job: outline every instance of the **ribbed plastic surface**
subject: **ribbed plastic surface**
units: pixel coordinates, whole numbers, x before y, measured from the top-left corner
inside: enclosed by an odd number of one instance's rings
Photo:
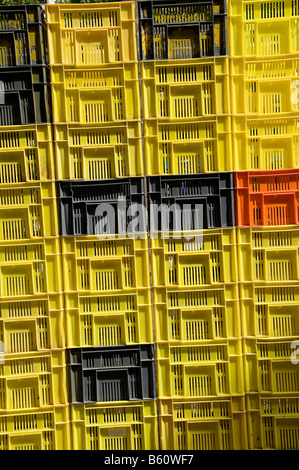
[[[241,282],[254,281],[257,286],[274,286],[275,284],[279,287],[294,283],[299,280],[298,263],[298,239],[299,233],[297,227],[284,227],[269,229],[257,229],[253,228],[241,229],[237,229],[238,241],[238,251],[239,279]]]
[[[68,348],[79,347],[129,345],[143,343],[153,343],[152,308],[151,303],[150,288],[145,289],[139,289],[130,293],[122,292],[115,294],[104,293],[100,294],[85,295],[80,293],[71,293],[65,294],[65,312],[67,329],[66,332],[66,340]]]
[[[176,291],[170,287],[166,288],[154,288],[155,335],[156,341],[167,341],[171,343],[179,344],[185,342],[196,345],[200,341],[209,340],[214,341],[220,339],[241,337],[241,318],[240,314],[238,284],[234,283],[217,287],[195,288]]]
[[[171,449],[180,451],[189,450],[195,451],[226,450],[244,450],[248,449],[245,404],[245,397],[228,397],[224,399],[208,400],[204,399],[198,400],[187,399],[183,400],[159,400],[159,409],[161,436],[161,449],[167,451]]]
[[[42,410],[36,410],[33,412],[23,412],[19,414],[15,413],[0,414],[0,450],[16,450],[20,451],[37,450],[71,450],[71,432],[69,412],[69,405],[63,405],[65,406],[48,407]]]
[[[45,25],[43,9],[40,5],[1,6],[0,9],[0,67],[9,67],[31,65],[47,65],[47,50]]]
[[[135,24],[135,7],[134,2],[120,2],[118,3],[84,5],[83,9],[81,5],[46,5],[46,13],[48,29],[49,53],[49,65],[55,64],[89,66],[94,66],[119,62],[137,61],[137,50]]]
[[[294,117],[281,117],[276,115],[270,118],[262,118],[258,116],[255,118],[247,116],[232,117],[233,145],[234,167],[235,171],[252,171],[259,170],[266,171],[291,169],[299,167],[299,141],[297,120],[296,113]]]
[[[152,278],[153,286],[160,286],[175,287],[177,291],[182,289],[197,288],[213,288],[222,287],[223,283],[234,283],[238,280],[237,267],[237,256],[235,231],[232,229],[217,230],[192,232],[187,232],[180,238],[176,238],[176,233],[170,233],[168,238],[151,238],[151,245],[152,269]]]
[[[299,418],[298,414],[299,410],[299,397],[294,395],[278,396],[262,395],[258,393],[251,393],[246,396],[247,419],[249,440],[249,449],[270,449],[293,450],[298,449],[299,431],[298,432]]]
[[[154,345],[117,346],[104,348],[91,348],[69,349],[69,364],[70,398],[70,403],[91,403],[129,401],[152,399],[156,398],[156,385],[154,355]]]
[[[16,299],[0,300],[0,339],[4,344],[5,355],[10,354],[40,351],[63,348],[66,346],[65,318],[63,307],[63,296],[58,294],[36,296],[30,300]]]
[[[156,343],[157,361],[157,374],[158,398],[181,398],[224,397],[228,395],[244,395],[245,392],[244,383],[243,360],[241,339],[231,339],[233,340],[205,341],[199,342],[195,345],[186,342],[179,345],[174,345],[170,343]]]
[[[51,122],[50,100],[49,75],[48,67],[38,66],[33,66],[29,67],[19,67],[0,69],[1,94],[0,115],[0,126],[24,125],[36,123],[38,124]]]
[[[101,235],[125,233],[146,232],[146,221],[144,187],[144,180],[141,178],[128,178],[102,181],[62,182],[57,182],[57,194],[60,211],[60,235]],[[137,220],[134,223],[134,217],[137,207],[140,212]]]
[[[272,1],[268,2],[257,0],[231,0],[228,4],[229,28],[228,38],[229,36],[228,48],[231,56],[246,56],[244,57],[256,56],[261,57],[295,53],[299,51],[299,26],[298,24],[299,12],[298,0]]]
[[[54,351],[48,351],[35,353],[17,354],[5,356],[4,364],[0,364],[0,388],[1,392],[0,407],[1,412],[13,412],[39,411],[50,406],[59,405],[64,405],[68,403],[66,388],[66,382],[67,378],[66,369],[66,355],[65,351]]]
[[[170,5],[162,1],[157,1],[139,1],[139,5],[141,53],[141,60],[164,59],[188,59],[200,57],[224,55],[227,53],[226,44],[226,0],[215,1],[209,0],[203,3],[196,2],[191,0],[187,4],[177,2]]]
[[[158,437],[157,404],[155,400],[132,403],[125,402],[116,404],[112,407],[110,404],[98,405],[71,405],[71,421],[73,445],[73,450],[103,450],[107,451],[142,450],[159,450]]]
[[[1,185],[0,192],[0,239],[6,241],[12,241],[30,239],[34,239],[46,236],[55,236],[59,234],[57,213],[55,184],[48,182],[33,182],[29,184],[21,183],[13,185]]]
[[[150,229],[152,232],[157,230],[184,231],[232,227],[235,225],[233,178],[233,173],[214,173],[210,174],[191,175],[183,177],[178,175],[173,177],[161,176],[149,177],[147,180],[148,187],[149,217]]]
[[[116,295],[123,294],[136,294],[138,289],[150,288],[149,278],[148,255],[147,239],[112,238],[108,239],[100,240],[95,237],[69,237],[62,240],[62,261],[64,276],[64,292],[68,294],[71,293],[106,295],[112,294]]]
[[[133,176],[140,176],[144,174],[142,151],[141,132],[141,122],[130,122],[124,124],[96,126],[88,127],[81,125],[60,125],[54,126],[54,140],[56,164],[56,176],[58,180],[104,180],[114,178],[123,178]]]
[[[54,177],[54,166],[52,144],[52,131],[50,125],[30,125],[21,127],[15,126],[5,127],[0,130],[0,181],[1,185],[13,185],[27,182],[52,180]],[[6,205],[3,200],[2,205]]]

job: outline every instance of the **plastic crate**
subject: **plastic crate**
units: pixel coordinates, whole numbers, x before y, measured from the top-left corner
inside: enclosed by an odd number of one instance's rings
[[[247,57],[254,56],[260,57],[273,56],[295,53],[299,51],[299,26],[298,21],[299,15],[298,4],[298,0],[287,0],[276,2],[267,2],[259,0],[231,0],[228,4],[228,15],[229,19],[228,36],[228,48],[232,56],[243,56]]]
[[[60,125],[54,126],[54,143],[56,162],[56,176],[58,180],[104,180],[114,178],[119,178],[139,176],[144,175],[144,170],[142,150],[141,127],[141,122],[127,122],[125,125],[93,127]]]
[[[87,295],[75,293],[69,294],[65,294],[65,312],[67,328],[66,334],[67,348],[106,346],[128,345],[144,343],[153,343],[153,330],[151,297],[150,289],[142,289],[135,292],[128,293],[93,295]]]
[[[281,286],[294,283],[299,280],[298,251],[299,230],[295,227],[290,227],[289,226],[272,229],[256,229],[252,228],[242,229],[237,229],[238,245],[239,280],[242,282],[253,281],[259,286],[275,284]]]
[[[152,286],[168,286],[186,290],[193,287],[212,288],[220,287],[225,283],[234,283],[238,280],[237,267],[237,258],[236,237],[234,229],[225,229],[209,231],[185,232],[179,239],[175,233],[169,233],[164,240],[163,235],[158,238],[151,237]]]
[[[0,184],[3,185],[22,183],[34,181],[42,181],[54,179],[54,166],[52,144],[52,131],[50,125],[30,125],[32,126],[12,127],[2,128],[0,132]]]
[[[41,295],[61,292],[61,270],[59,241],[58,237],[44,240],[37,243],[35,241],[29,242],[16,242],[8,244],[0,244],[0,292],[1,300],[16,299],[29,296],[37,296]]]
[[[298,322],[299,294],[298,285],[295,283],[283,284],[279,283],[269,286],[260,285],[260,283],[240,283],[240,306],[242,318],[242,336],[247,337],[256,337],[256,339],[288,339],[298,337]]]
[[[181,451],[186,450],[198,451],[207,450],[248,450],[245,405],[245,397],[229,397],[225,399],[207,400],[202,399],[194,401],[190,399],[181,400],[159,400],[159,417],[161,433],[161,449],[165,451],[173,450],[177,450]]]
[[[147,62],[141,63],[141,70],[143,105],[144,118],[173,119],[177,125],[182,120],[194,120],[194,118],[209,117],[225,115],[230,112],[229,62],[227,58],[217,58],[213,59],[193,60],[179,60],[167,62],[163,61]]]
[[[50,104],[50,93],[48,71],[46,67],[40,66],[23,67],[0,69],[1,96],[0,113],[0,126],[9,126],[47,123],[51,121]]]
[[[54,351],[48,351],[35,353],[19,354],[5,356],[4,364],[0,364],[0,412],[8,412],[30,411],[37,411],[50,406],[61,405],[67,404],[66,381],[66,360],[65,351]]]
[[[71,419],[73,450],[87,450],[120,451],[131,450],[135,451],[140,450],[159,450],[158,435],[157,404],[155,400],[132,403],[123,403],[112,406],[107,404],[103,405],[71,405]]]
[[[92,66],[119,62],[137,61],[137,52],[135,18],[135,2],[120,2],[107,4],[83,5],[45,5],[46,11],[49,49],[49,64]]]
[[[265,393],[269,395],[273,394],[282,395],[296,393],[299,398],[299,370],[298,365],[294,364],[291,358],[294,352],[292,341],[274,339],[270,340],[261,340],[253,338],[243,339],[244,363],[245,392],[256,392]]]
[[[189,175],[201,173],[205,173],[231,171],[233,169],[231,145],[231,125],[230,118],[216,116],[218,117],[201,118],[183,123],[174,122],[170,123],[165,122],[161,123],[157,120],[144,120],[144,128],[145,162],[147,175]]]
[[[227,55],[226,34],[226,0],[209,0],[203,3],[194,0],[190,0],[186,3],[181,2],[169,3],[161,0],[155,1],[139,1],[140,44],[141,56],[141,60],[164,59],[188,59],[201,57]]]
[[[42,411],[29,412],[23,412],[19,414],[0,414],[0,450],[16,450],[20,451],[37,450],[71,450],[70,431],[69,405],[62,406],[50,407]]]
[[[235,172],[236,226],[276,226],[299,225],[299,170],[290,170],[254,172]]]
[[[101,348],[91,348],[69,349],[70,399],[70,403],[88,403],[111,402],[130,401],[152,399],[156,398],[155,362],[154,353],[154,344],[147,345],[123,346]]]
[[[62,236],[73,235],[98,235],[134,233],[146,231],[146,221],[144,187],[144,182],[143,178],[129,178],[119,180],[119,179],[99,181],[69,182],[58,182],[57,187],[58,201],[60,209],[60,232]],[[135,206],[140,211],[141,205],[143,209],[139,215],[138,221],[134,223]]]
[[[244,116],[232,118],[232,143],[234,159],[234,168],[236,171],[253,170],[260,170],[265,171],[293,169],[299,167],[299,134],[298,117],[274,118],[267,119],[263,118],[252,119]]]
[[[65,122],[70,123],[93,124],[123,123],[123,121],[130,121],[140,119],[140,98],[138,74],[138,64],[135,62],[118,64],[105,67],[99,67],[95,62],[94,67],[86,67],[82,69],[52,65],[51,70],[51,86],[53,102],[53,123],[61,123]],[[96,32],[98,39],[100,36],[100,31],[98,28]]]
[[[230,285],[226,285],[216,288],[207,287],[202,289],[198,288],[194,290],[174,291],[170,288],[153,288],[154,302],[155,328],[155,340],[161,342],[166,341],[172,343],[179,344],[182,342],[197,344],[202,341],[225,339],[230,339],[241,337],[241,319],[240,314],[238,285],[237,283]]]
[[[35,239],[41,237],[55,236],[59,234],[57,213],[55,183],[48,183],[44,182],[38,183],[33,183],[23,183],[11,185],[1,185],[0,190],[0,240],[11,241],[30,239]]]
[[[262,396],[259,394],[248,394],[246,397],[247,419],[249,442],[249,449],[265,449],[297,450],[299,446],[299,397],[292,395],[286,397],[278,396]]]
[[[70,237],[61,240],[62,246],[62,259],[64,286],[64,293],[94,294],[107,296],[113,293],[115,296],[119,294],[136,294],[137,289],[144,289],[150,287],[149,275],[149,268],[148,245],[147,239],[143,238],[134,240],[129,238],[111,238],[100,240],[96,237]]]
[[[284,57],[282,58],[258,59],[254,60],[244,59],[231,59],[231,87],[232,109],[232,114],[244,114],[251,117],[255,115],[258,117],[265,116],[277,119],[281,114],[282,116],[292,113],[298,113],[299,109],[299,100],[297,99],[298,79],[298,72],[299,62],[298,58],[290,59]]]
[[[169,231],[184,231],[208,229],[232,227],[235,225],[234,209],[234,200],[233,177],[233,173],[214,173],[210,174],[189,175],[188,177],[176,176],[171,177],[165,176],[152,176],[147,179],[148,185],[149,217],[150,227],[150,231],[154,232],[158,230]]]
[[[244,395],[245,391],[244,387],[242,346],[241,339],[234,339],[230,340],[204,341],[196,344],[185,343],[177,345],[169,343],[156,343],[156,352],[158,396],[159,399],[172,398],[212,398],[239,395]]]
[[[53,294],[36,299],[17,301],[19,300],[0,301],[0,341],[3,341],[5,354],[24,353],[44,350],[49,349],[58,349],[66,346],[63,304],[63,296]]]
[[[0,67],[8,67],[32,65],[46,65],[48,60],[47,55],[47,48],[44,15],[43,8],[39,5],[26,5],[10,6],[6,7],[1,5],[0,10]]]

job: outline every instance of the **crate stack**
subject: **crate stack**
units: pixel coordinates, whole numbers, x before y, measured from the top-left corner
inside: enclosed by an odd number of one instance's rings
[[[234,194],[232,166],[229,64],[226,42],[227,3],[223,0],[172,2],[154,1],[139,1],[142,98],[145,155],[149,213],[151,264],[157,364],[158,403],[160,431],[160,448],[180,450],[245,449],[247,440],[240,313],[238,284],[237,251],[234,212]],[[172,211],[168,219],[166,214],[168,209]]]
[[[249,444],[249,449],[298,449],[299,435],[299,367],[291,360],[294,350],[291,344],[299,339],[298,318],[299,310],[298,283],[299,279],[298,260],[299,238],[298,222],[299,160],[299,84],[298,80],[299,68],[299,1],[286,0],[275,2],[230,0],[229,36],[232,116],[232,135],[235,175],[236,215],[243,344],[246,403]]]
[[[158,439],[155,367],[148,247],[145,215],[137,228],[134,223],[134,208],[145,204],[144,178],[136,33],[135,6],[132,2],[81,5],[46,5],[53,111],[54,142],[60,223],[68,363],[69,395],[71,422],[72,448],[83,450],[127,450],[158,449]]]
[[[0,378],[0,450],[49,450],[69,448],[68,418],[68,405],[66,393],[66,369],[62,289],[60,269],[60,249],[55,192],[49,90],[45,25],[43,12],[40,6],[0,7],[0,214],[0,328],[1,354]]]

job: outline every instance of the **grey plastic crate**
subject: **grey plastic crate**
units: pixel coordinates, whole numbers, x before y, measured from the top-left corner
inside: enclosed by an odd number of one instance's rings
[[[191,0],[184,2],[170,2],[158,0],[148,1],[140,0],[139,6],[140,42],[141,60],[152,60],[169,59],[173,60],[227,55],[227,40],[226,25],[227,19],[226,0]]]
[[[134,218],[134,204],[138,204],[145,208],[144,183],[143,178],[128,178],[126,179],[115,179],[99,181],[92,181],[76,182],[68,181],[58,182],[58,186],[57,190],[60,213],[60,232],[62,236],[75,235],[96,235],[125,233],[130,230],[130,224]],[[140,224],[134,228],[134,232],[146,232],[146,215],[145,211],[138,218]],[[105,222],[105,209],[109,210],[109,216]]]
[[[158,231],[197,230],[218,228],[235,227],[233,172],[222,173],[204,174],[181,176],[156,176],[148,177],[149,224],[151,232]]]
[[[70,393],[70,403],[93,403],[123,401],[152,399],[156,399],[156,387],[154,353],[154,344],[130,346],[119,346],[85,349],[86,348],[69,349],[69,359]]]

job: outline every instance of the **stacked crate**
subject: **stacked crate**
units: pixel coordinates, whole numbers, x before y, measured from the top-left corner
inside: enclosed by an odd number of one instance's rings
[[[226,45],[226,1],[210,0],[203,2],[165,2],[154,0],[139,2],[142,100],[149,217],[151,263],[157,367],[158,400],[161,450],[245,449],[247,445],[245,403],[238,282],[237,249],[234,215],[234,195],[232,166],[229,64]]]
[[[46,35],[43,12],[38,5],[0,8],[0,184],[1,217],[0,226],[0,333],[1,347],[0,382],[0,449],[5,450],[17,449],[22,450],[33,449],[38,450],[69,449],[68,417],[68,404],[65,392],[66,382],[66,367],[60,258],[52,145],[52,135],[50,122]]]
[[[299,89],[298,75],[299,71],[299,3],[295,0],[287,0],[275,2],[230,0],[229,33],[233,148],[235,175],[236,213],[244,363],[247,418],[250,449],[297,449],[299,440],[299,367],[291,359],[294,354],[294,342],[299,340],[298,319],[299,307],[298,300],[298,262],[299,236],[298,225],[299,137],[298,133]]]
[[[118,450],[156,449],[158,444],[156,389],[151,298],[146,217],[138,228],[134,226],[134,204],[144,207],[145,199],[137,51],[134,2],[88,5],[47,5],[47,15],[53,111],[55,161],[60,214],[60,226],[68,356],[69,394],[73,449]],[[107,209],[107,217],[102,217]]]

